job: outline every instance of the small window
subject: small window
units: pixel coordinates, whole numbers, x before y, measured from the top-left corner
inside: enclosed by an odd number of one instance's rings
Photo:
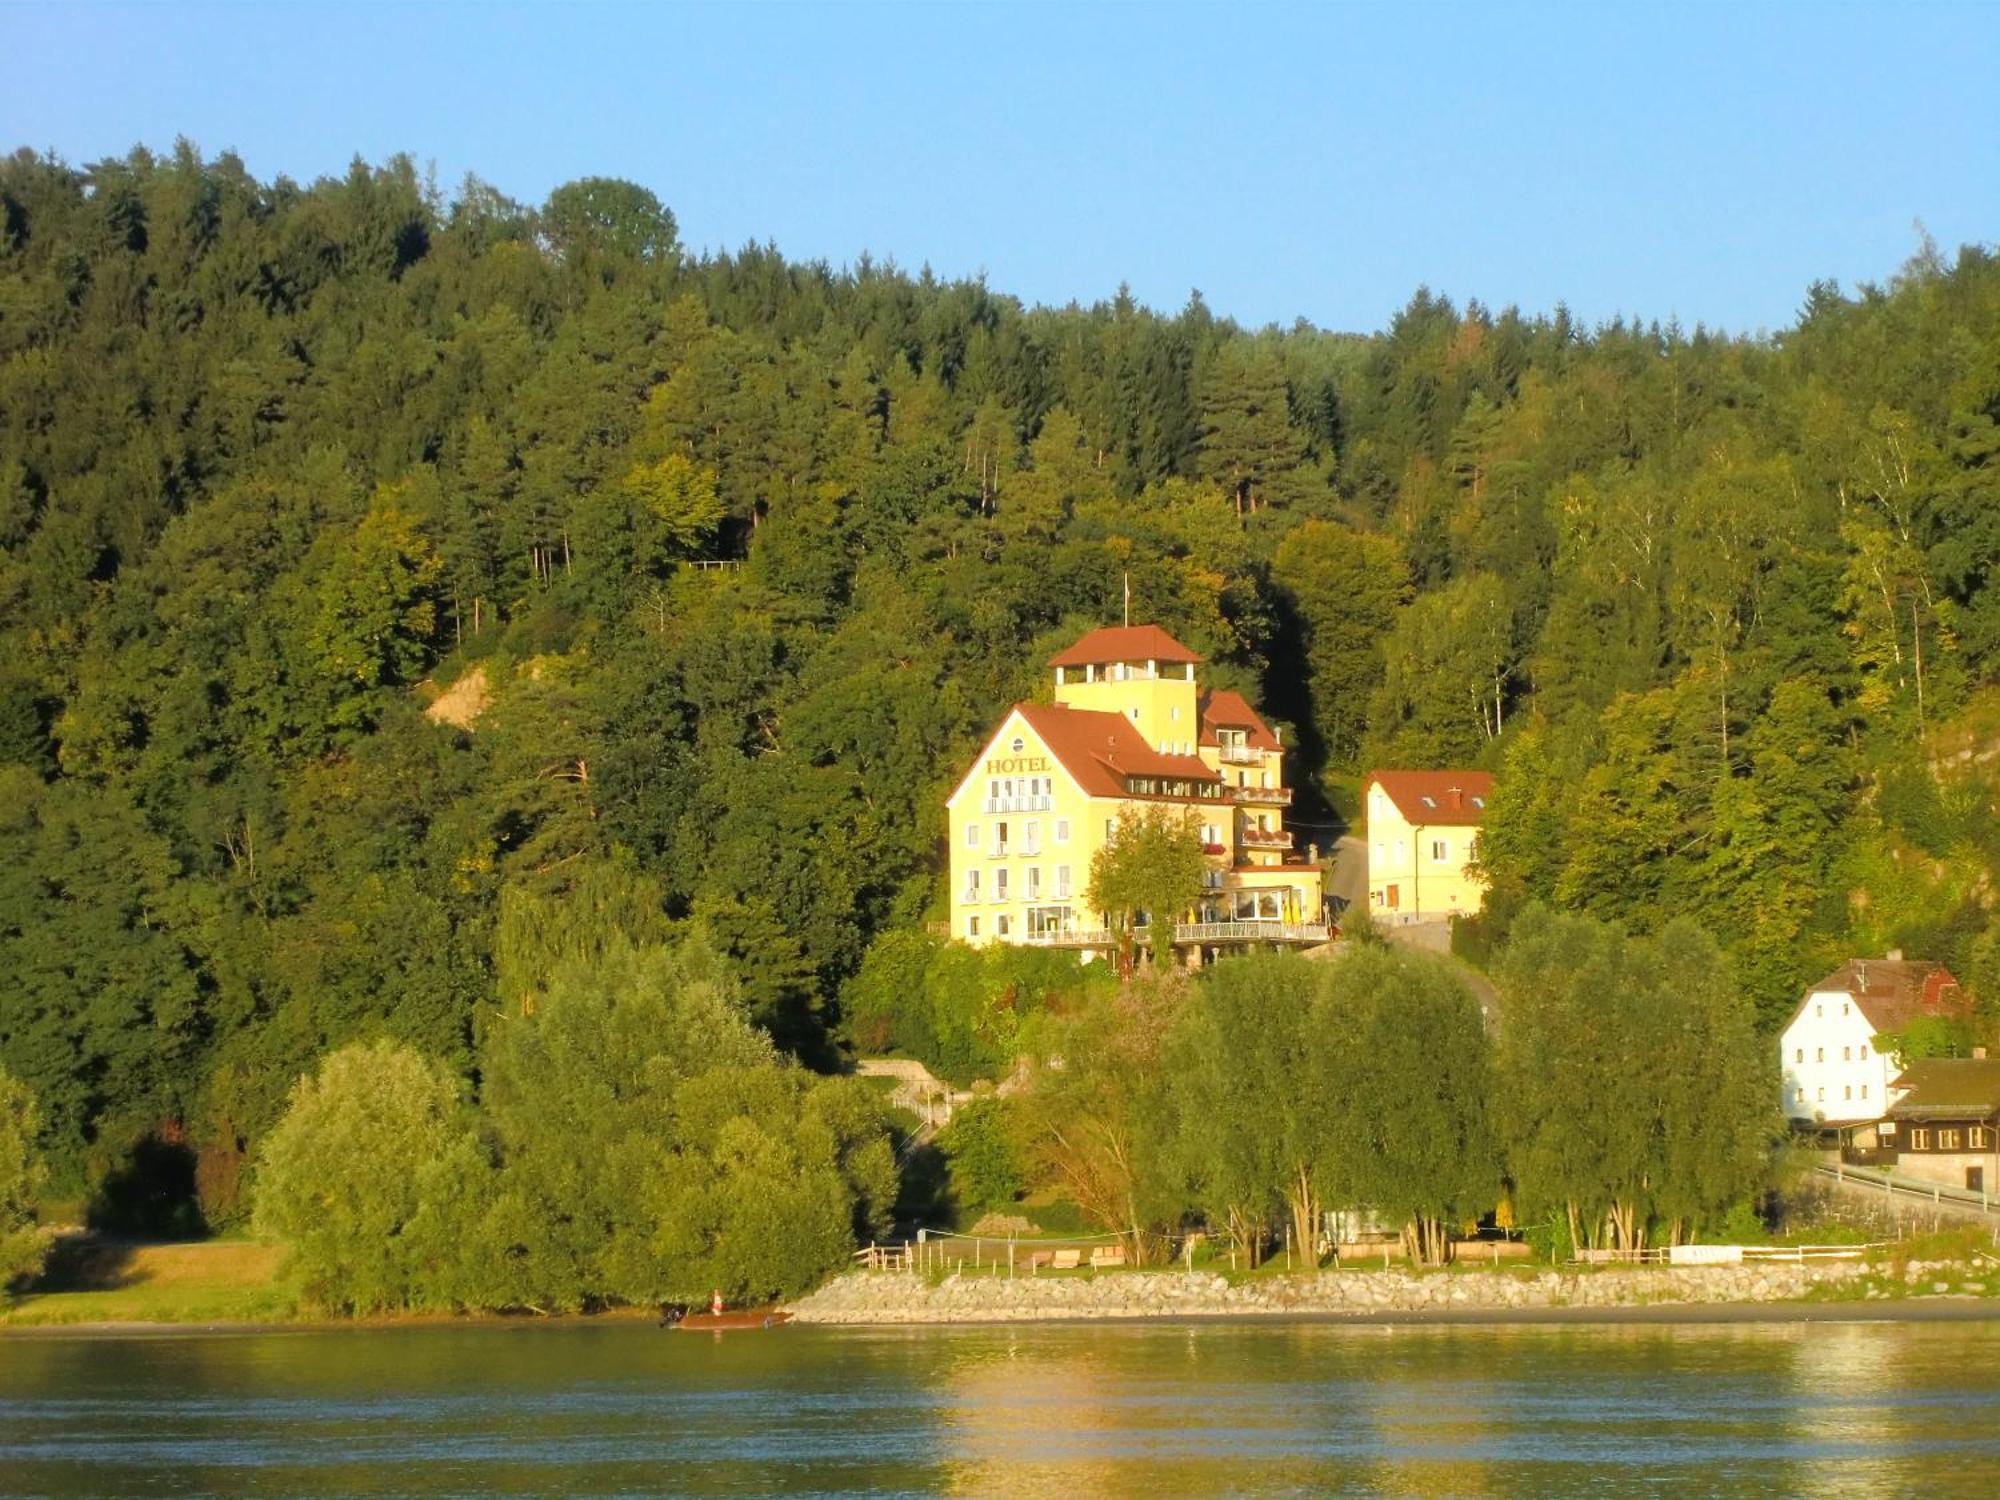
[[[1823,1018],[1824,1014],[1824,1007],[1823,1003],[1816,1002],[1815,1007],[1815,1012],[1816,1018]]]
[[[1928,1128],[1920,1127],[1913,1127],[1909,1133],[1910,1149],[1915,1150],[1927,1150],[1930,1146],[1930,1132]]]
[[[1820,1047],[1816,1049],[1816,1061],[1821,1062],[1825,1062],[1825,1047]]]
[[[971,916],[968,920],[968,936],[973,937],[978,937],[980,930],[980,919],[976,916]]]
[[[1054,826],[1054,841],[1059,844],[1066,844],[1069,840],[1069,821],[1065,819],[1057,819]]]
[[[1056,887],[1055,894],[1058,899],[1068,898],[1070,894],[1070,865],[1060,865],[1056,867],[1055,883]]]
[[[1851,1061],[1851,1047],[1844,1046],[1842,1050],[1842,1055],[1843,1061]]]
[[[1853,1087],[1850,1085],[1845,1087],[1844,1098],[1850,1102],[1853,1098]]]
[[[996,935],[1002,937],[1008,936],[1010,932],[1010,920],[1006,914],[1000,914],[996,920]]]
[[[1795,1049],[1795,1062],[1802,1064],[1804,1059],[1803,1047]]]
[[[1841,1014],[1843,1018],[1849,1016],[1849,1003],[1843,1002],[1841,1009]]]
[[[1968,1132],[1968,1146],[1974,1150],[1984,1150],[1991,1149],[1993,1145],[1993,1130],[1988,1126],[1972,1126]]]
[[[1040,899],[1040,867],[1029,867],[1027,874],[1027,899],[1032,900]]]
[[[1868,1084],[1864,1083],[1860,1086],[1860,1097],[1865,1101],[1869,1096],[1869,1088]]]
[[[1825,1088],[1822,1086],[1817,1088],[1816,1093],[1816,1102],[1825,1102]]]
[[[966,833],[965,842],[968,847],[977,847],[980,840],[980,825],[968,823],[966,827]]]
[[[1957,1128],[1943,1128],[1938,1131],[1938,1148],[1942,1151],[1956,1151],[1961,1149],[1961,1131]]]
[[[1448,858],[1448,840],[1433,840],[1431,854],[1434,862],[1445,862]]]
[[[1008,899],[1008,869],[1002,868],[996,871],[994,889],[994,900],[1003,902]]]
[[[1010,749],[1012,753],[1018,755],[1024,752],[1025,744],[1023,737],[1016,736],[1010,743]]]

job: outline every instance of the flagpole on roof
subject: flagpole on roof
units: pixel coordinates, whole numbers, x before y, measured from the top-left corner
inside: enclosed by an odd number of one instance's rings
[[[1130,624],[1130,598],[1129,571],[1122,574],[1123,580],[1123,624],[1129,628]]]

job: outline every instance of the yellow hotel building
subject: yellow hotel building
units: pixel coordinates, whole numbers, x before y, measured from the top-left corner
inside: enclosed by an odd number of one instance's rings
[[[1302,857],[1283,821],[1293,795],[1283,782],[1283,746],[1257,713],[1235,692],[1199,690],[1195,670],[1201,658],[1155,625],[1096,629],[1053,658],[1054,703],[1015,703],[948,800],[951,934],[964,942],[1035,944],[1108,952],[1116,947],[1105,917],[1084,904],[1093,856],[1113,836],[1122,813],[1165,802],[1194,810],[1210,862],[1197,908],[1176,915],[1176,948],[1192,963],[1229,944],[1325,942],[1321,871],[1315,850]]]

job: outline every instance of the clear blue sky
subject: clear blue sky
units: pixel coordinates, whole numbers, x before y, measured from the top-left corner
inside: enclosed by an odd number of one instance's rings
[[[1561,301],[1593,321],[1622,312],[1744,330],[1787,324],[1811,279],[1883,280],[1915,249],[1919,219],[1943,248],[2000,240],[2000,5],[1711,5],[1667,8],[1460,6],[675,5],[658,7],[31,5],[0,3],[0,145],[47,149],[78,163],[187,135],[207,153],[234,148],[257,174],[310,178],[407,150],[450,187],[468,170],[527,203],[575,175],[623,175],[657,191],[694,249],[773,239],[787,254],[846,263],[864,251],[1045,302],[1096,301],[1127,280],[1142,301],[1173,310],[1198,286],[1215,311],[1251,323],[1302,318],[1337,329],[1379,328],[1417,285],[1543,312]]]

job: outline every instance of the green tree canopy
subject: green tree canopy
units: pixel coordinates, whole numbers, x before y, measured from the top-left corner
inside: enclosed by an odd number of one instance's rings
[[[351,1045],[328,1055],[313,1075],[298,1079],[287,1112],[263,1142],[257,1158],[257,1225],[260,1232],[288,1242],[291,1262],[310,1296],[326,1305],[361,1313],[419,1305],[427,1269],[412,1227],[433,1178],[464,1127],[452,1082],[441,1069],[410,1049],[379,1042]]]
[[[1127,944],[1144,917],[1154,964],[1162,967],[1171,961],[1174,928],[1199,896],[1208,865],[1193,811],[1158,803],[1138,812],[1122,811],[1112,837],[1094,853],[1085,898],[1091,908],[1103,914]]]
[[[1766,1172],[1776,1131],[1776,1094],[1751,1013],[1718,946],[1690,922],[1675,922],[1656,938],[1634,938],[1619,926],[1534,906],[1522,913],[1500,961],[1501,1019],[1495,1062],[1500,1105],[1496,1113],[1522,1215],[1555,1215],[1570,1244],[1635,1248],[1657,1239],[1677,1244],[1752,1194]]]
[[[36,1202],[45,1174],[36,1141],[37,1119],[33,1095],[21,1084],[0,1069],[0,1296],[15,1281],[39,1270],[45,1254],[45,1242],[36,1222]]]

